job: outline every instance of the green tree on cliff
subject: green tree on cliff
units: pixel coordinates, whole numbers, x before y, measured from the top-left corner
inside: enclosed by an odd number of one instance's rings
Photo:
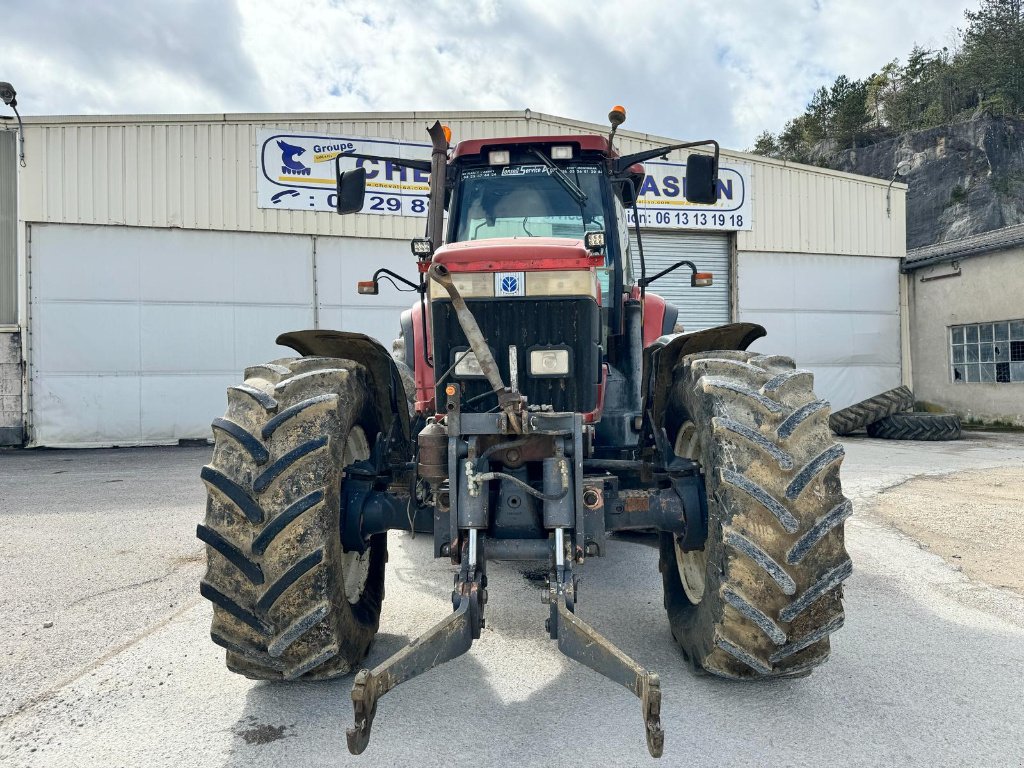
[[[903,65],[897,58],[863,80],[852,80],[841,74],[829,87],[821,86],[814,92],[803,114],[788,121],[777,136],[766,130],[757,139],[753,152],[804,163],[829,151],[860,146],[900,133],[932,127],[971,116],[980,109],[999,115],[1024,115],[1024,0],[980,0],[977,10],[965,12],[966,27],[958,31],[959,44],[953,49],[930,50],[915,44]]]

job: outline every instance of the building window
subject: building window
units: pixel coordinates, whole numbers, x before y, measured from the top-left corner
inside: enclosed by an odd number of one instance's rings
[[[1024,383],[1024,320],[954,326],[950,327],[951,373],[953,383]]]

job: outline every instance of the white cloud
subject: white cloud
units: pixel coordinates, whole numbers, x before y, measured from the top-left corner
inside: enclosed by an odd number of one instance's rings
[[[239,14],[233,3],[213,3],[196,0],[147,0],[133,3],[122,0],[63,0],[0,0],[4,36],[0,53],[0,79],[11,81],[19,92],[19,104],[24,114],[188,112],[209,112],[265,108],[265,102],[252,61],[239,44]]]
[[[746,148],[764,128],[776,131],[803,108],[814,89],[842,74],[862,78],[895,57],[905,57],[914,42],[941,48],[974,1],[932,0],[926,11],[914,0],[736,0],[724,4],[690,0],[652,0],[643,3],[602,0],[401,0],[368,4],[365,0],[214,1],[36,0],[32,3],[3,0],[6,33],[0,55],[0,78],[14,82],[24,114],[261,111],[383,111],[527,108],[602,123],[610,105],[623,102],[629,110],[628,128],[675,137],[718,137],[725,146]]]

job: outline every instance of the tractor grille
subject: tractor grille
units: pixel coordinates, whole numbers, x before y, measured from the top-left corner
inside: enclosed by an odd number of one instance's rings
[[[523,298],[471,299],[466,301],[491,349],[506,385],[510,383],[508,347],[517,345],[519,390],[527,396],[529,405],[549,405],[559,412],[591,412],[597,405],[600,364],[600,326],[599,309],[594,299],[556,297],[548,298],[524,297]],[[451,301],[434,299],[432,306],[435,375],[440,377],[468,346]],[[571,351],[570,374],[564,378],[540,378],[529,375],[529,351],[537,347],[568,347]],[[451,378],[464,386],[463,411],[481,413],[493,409],[497,403],[495,396],[485,396],[491,390],[484,378],[455,378]],[[436,395],[438,404],[445,401],[443,393],[439,387]],[[479,395],[485,395],[474,402],[466,402]]]

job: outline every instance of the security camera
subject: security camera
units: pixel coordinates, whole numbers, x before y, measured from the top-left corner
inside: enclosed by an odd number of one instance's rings
[[[17,107],[16,92],[13,86],[7,82],[0,82],[0,98],[6,106]]]

